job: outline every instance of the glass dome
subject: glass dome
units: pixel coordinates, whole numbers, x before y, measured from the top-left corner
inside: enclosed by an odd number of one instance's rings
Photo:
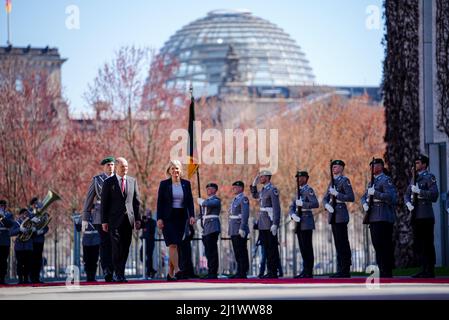
[[[186,86],[192,83],[195,88],[205,87],[209,94],[216,94],[226,75],[227,55],[231,45],[238,58],[238,67],[239,81],[246,86],[256,86],[287,87],[313,84],[315,77],[307,59],[301,49],[287,33],[269,21],[256,17],[246,10],[216,10],[208,13],[206,17],[196,20],[177,31],[164,45],[160,52],[178,59],[180,66],[171,83],[178,86]]]

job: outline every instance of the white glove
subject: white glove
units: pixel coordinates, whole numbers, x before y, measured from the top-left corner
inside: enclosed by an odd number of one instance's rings
[[[38,230],[37,230],[36,234],[38,235],[42,235],[44,232],[44,230],[42,229]]]
[[[363,206],[364,211],[367,212],[369,210],[369,206],[368,203],[364,203]]]
[[[40,221],[40,219],[38,217],[34,217],[30,220],[35,223],[39,223]]]
[[[375,191],[374,185],[373,187],[368,188],[367,191],[368,195],[370,195],[370,196],[374,195]]]
[[[83,219],[82,223],[81,232],[83,232],[87,230],[88,226],[88,221],[84,221]]]
[[[421,191],[419,187],[415,185],[412,185],[411,191],[414,193],[419,194],[420,194]]]
[[[36,232],[38,230],[34,227],[33,226],[31,230],[33,231],[31,232]]]
[[[329,189],[329,193],[334,196],[337,196],[338,194],[338,192],[334,187],[330,187]]]
[[[27,229],[22,226],[20,226],[20,232],[24,233],[27,232]]]
[[[410,202],[407,202],[406,205],[409,211],[413,211],[414,207]]]
[[[329,213],[333,213],[334,212],[334,208],[329,204],[327,204],[329,203],[325,204],[325,208]]]
[[[254,180],[253,181],[252,186],[256,186],[259,182],[259,176],[256,176]]]
[[[292,214],[291,217],[294,221],[299,223],[300,221],[300,217],[295,214]]]
[[[199,230],[203,229],[202,228],[201,223],[201,219],[198,219],[196,223]]]
[[[446,209],[447,213],[449,213],[449,208]]]
[[[297,200],[296,201],[296,206],[302,207],[303,206],[303,202],[301,198]]]
[[[202,205],[203,204],[205,200],[201,198],[197,198],[197,202],[201,207]]]
[[[245,238],[246,234],[246,232],[244,230],[240,229],[239,228],[239,232],[238,230],[240,237]]]
[[[276,225],[272,225],[270,229],[270,230],[274,237],[275,235],[276,237],[278,226]]]

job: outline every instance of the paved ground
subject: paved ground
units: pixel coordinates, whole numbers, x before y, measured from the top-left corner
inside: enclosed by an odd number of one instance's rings
[[[150,300],[238,300],[242,299],[273,300],[277,299],[288,300],[292,299],[319,300],[347,299],[356,300],[379,300],[426,299],[449,300],[449,279],[416,283],[406,280],[394,280],[390,283],[381,283],[378,288],[368,288],[364,279],[354,279],[343,281],[310,280],[305,282],[289,279],[267,281],[251,280],[241,282],[233,281],[190,281],[180,282],[148,281],[144,282],[138,281],[126,284],[102,284],[89,285],[83,284],[78,287],[67,287],[62,284],[40,286],[36,287],[24,286],[10,286],[0,288],[0,299],[26,300],[31,299],[55,299],[59,300],[86,299],[123,299],[137,300],[141,299]]]

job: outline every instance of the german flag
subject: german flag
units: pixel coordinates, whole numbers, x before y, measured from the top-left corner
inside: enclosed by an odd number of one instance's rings
[[[12,4],[11,0],[6,0],[5,9],[6,7],[6,12],[9,14],[11,12],[12,8]]]
[[[189,180],[195,173],[197,173],[199,165],[193,156],[194,154],[194,146],[195,142],[194,130],[195,112],[194,107],[195,109],[195,101],[192,93],[191,97],[191,100],[189,110],[189,118],[188,127],[189,139],[188,152],[188,156],[187,175]],[[192,92],[193,88],[192,87],[190,88],[191,92]]]

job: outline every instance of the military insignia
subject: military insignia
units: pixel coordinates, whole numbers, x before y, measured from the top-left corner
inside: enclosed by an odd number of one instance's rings
[[[271,188],[269,185],[266,189],[266,190],[270,190]]]
[[[273,194],[277,196],[279,195],[279,191],[275,188],[273,190]]]
[[[435,184],[436,180],[435,176],[432,176],[431,181],[432,179],[432,183],[433,181]]]
[[[391,185],[392,185],[392,180],[390,179],[388,179],[388,184]]]
[[[247,204],[249,203],[249,200],[246,196],[243,200],[244,203]]]
[[[313,196],[314,194],[313,190],[310,190],[309,195]]]

